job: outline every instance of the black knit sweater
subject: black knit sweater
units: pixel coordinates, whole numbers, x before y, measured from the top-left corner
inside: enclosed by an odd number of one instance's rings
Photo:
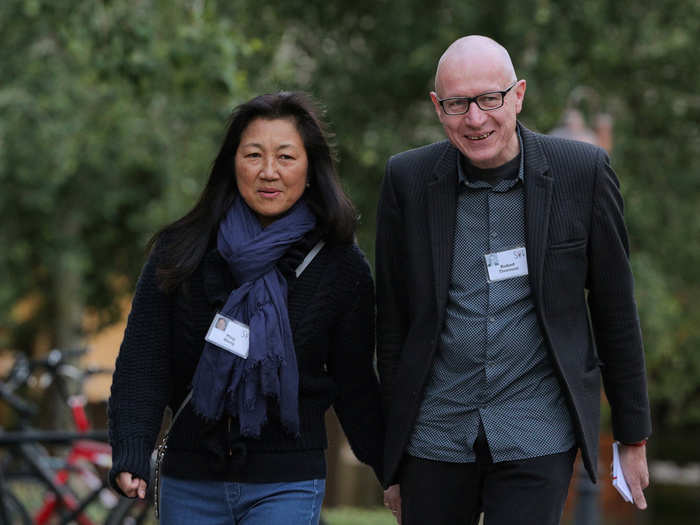
[[[373,468],[378,477],[381,470],[383,433],[378,382],[373,368],[374,314],[373,283],[368,265],[358,246],[351,244],[327,244],[297,280],[293,271],[316,241],[317,235],[313,232],[291,248],[277,264],[288,283],[288,308],[299,372],[300,437],[295,438],[284,432],[277,417],[274,402],[270,401],[269,419],[259,439],[242,438],[238,431],[238,420],[226,418],[218,422],[208,423],[194,413],[189,403],[172,428],[163,468],[163,474],[180,478],[253,482],[291,481],[326,477],[324,450],[327,446],[324,413],[332,403],[356,457]],[[215,313],[223,304],[236,284],[225,262],[214,248],[208,253],[190,278],[175,292],[167,294],[158,289],[156,277],[160,251],[156,248],[149,258],[140,276],[115,370],[109,403],[109,427],[114,459],[110,477],[112,485],[118,472],[127,471],[146,480],[149,475],[149,458],[160,428],[162,414],[167,404],[175,412],[186,396],[204,344],[204,336]]]

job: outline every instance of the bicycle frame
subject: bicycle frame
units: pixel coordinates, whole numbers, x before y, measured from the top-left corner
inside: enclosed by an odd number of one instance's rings
[[[7,515],[5,497],[6,492],[4,480],[4,476],[1,467],[0,469],[0,525],[10,524],[9,516]]]
[[[95,441],[82,440],[73,442],[66,461],[66,467],[59,470],[55,475],[54,481],[60,486],[67,486],[72,469],[78,469],[83,481],[89,481],[88,485],[91,490],[87,497],[79,501],[63,498],[59,501],[53,492],[48,493],[42,506],[35,515],[35,525],[45,525],[57,511],[61,503],[73,512],[64,520],[68,521],[74,518],[82,525],[91,525],[92,521],[81,513],[93,502],[108,485],[91,471],[81,468],[80,461],[85,460],[93,465],[102,466],[107,466],[111,458],[111,448],[108,444]]]
[[[51,431],[29,431],[25,432],[12,432],[0,434],[0,445],[10,446],[18,457],[24,461],[47,489],[43,505],[34,515],[34,520],[37,525],[43,525],[56,515],[61,507],[66,508],[70,513],[60,519],[62,525],[76,521],[81,525],[95,525],[84,513],[86,507],[93,502],[107,485],[103,480],[83,499],[78,499],[67,483],[71,471],[80,469],[80,460],[85,459],[96,465],[103,463],[105,455],[109,454],[109,444],[79,439],[86,437],[86,433]],[[57,471],[48,464],[47,457],[37,446],[37,442],[48,443],[73,443],[64,467]],[[90,437],[105,438],[106,432],[87,432]]]
[[[46,490],[41,507],[33,513],[34,524],[45,525],[55,516],[60,517],[62,524],[76,522],[80,525],[94,525],[84,513],[85,509],[109,487],[103,476],[99,476],[89,467],[108,468],[111,464],[111,448],[107,442],[107,430],[91,431],[85,410],[86,398],[82,394],[70,395],[65,379],[75,379],[82,389],[83,378],[93,374],[106,373],[103,369],[82,370],[66,363],[64,359],[66,355],[82,355],[85,350],[69,351],[52,350],[45,360],[30,361],[25,358],[17,358],[9,377],[9,382],[0,381],[0,398],[5,400],[20,416],[20,431],[0,433],[0,445],[10,446],[17,457],[23,461]],[[48,384],[54,383],[58,390],[59,398],[63,400],[69,408],[77,432],[53,431],[37,431],[28,426],[29,419],[37,412],[34,406],[13,394],[16,389],[27,383],[32,373],[35,369],[45,369],[49,379]],[[50,456],[46,455],[38,443],[60,443],[71,445],[66,457],[59,469],[49,463]],[[86,496],[79,498],[68,482],[74,472],[89,490]],[[7,520],[5,502],[0,498],[0,518]],[[58,514],[61,509],[67,509],[69,515],[62,517]],[[112,496],[117,504],[117,496],[110,492],[107,496]]]

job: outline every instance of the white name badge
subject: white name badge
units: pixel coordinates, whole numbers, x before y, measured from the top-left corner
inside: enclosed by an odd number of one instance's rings
[[[519,247],[508,250],[485,254],[485,260],[489,282],[503,280],[521,276],[528,275],[528,270],[526,252],[526,247]]]
[[[221,314],[217,313],[212,322],[205,337],[206,341],[242,358],[247,358],[249,349],[249,327],[241,322],[228,318]]]

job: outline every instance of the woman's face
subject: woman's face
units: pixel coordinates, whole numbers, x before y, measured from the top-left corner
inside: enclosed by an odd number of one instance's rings
[[[303,141],[292,119],[269,119],[257,118],[249,123],[243,132],[235,157],[235,173],[238,190],[249,207],[255,212],[264,228],[290,209],[304,193],[307,179],[308,161]]]

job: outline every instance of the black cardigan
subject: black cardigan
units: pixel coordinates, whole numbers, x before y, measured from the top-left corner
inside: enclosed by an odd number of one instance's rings
[[[294,270],[318,238],[312,233],[291,248],[277,265],[288,281],[288,308],[299,372],[300,437],[294,438],[285,433],[280,425],[273,401],[260,439],[247,439],[238,434],[238,420],[225,418],[218,422],[208,423],[194,413],[189,403],[172,428],[163,467],[163,474],[179,478],[254,482],[291,481],[326,477],[324,450],[327,446],[324,413],[332,403],[356,457],[370,465],[381,481],[383,429],[378,383],[373,365],[374,343],[374,294],[369,265],[355,244],[327,244],[297,280]],[[161,425],[161,417],[166,404],[175,412],[187,394],[193,374],[204,345],[204,336],[214,315],[236,285],[225,262],[214,248],[208,253],[190,278],[173,293],[165,294],[157,286],[156,277],[159,255],[157,247],[147,261],[139,279],[116,365],[109,403],[109,427],[113,456],[110,479],[114,487],[116,474],[125,471],[147,480],[149,475],[149,458]]]

